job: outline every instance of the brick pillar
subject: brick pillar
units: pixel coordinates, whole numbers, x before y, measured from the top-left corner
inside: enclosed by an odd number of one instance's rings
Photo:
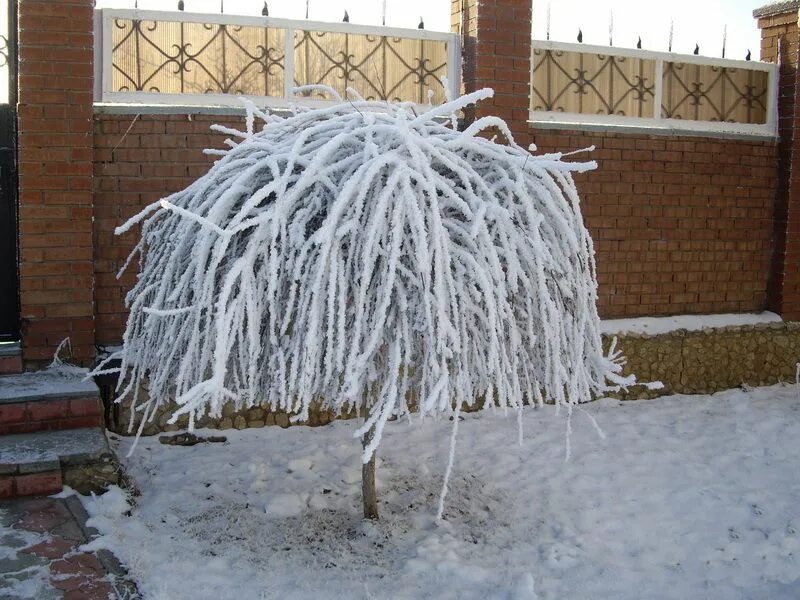
[[[23,360],[27,368],[39,366],[49,361],[60,340],[70,336],[74,363],[88,364],[94,356],[92,233],[93,202],[92,189],[93,135],[93,0],[19,0],[19,90],[18,99],[20,278]]]
[[[495,92],[494,98],[481,102],[476,109],[465,116],[468,122],[482,116],[493,115],[504,118],[519,144],[526,145],[531,137],[528,124],[530,84],[532,19],[532,0],[451,0],[451,29],[462,35],[463,71],[463,84],[465,93],[490,86]]]
[[[754,11],[761,33],[761,61],[780,62],[780,70],[778,88],[779,172],[775,206],[774,235],[774,248],[769,283],[769,308],[790,320],[800,320],[800,104],[800,79],[797,75],[798,69],[798,11],[800,1],[788,2],[784,1],[765,6]]]

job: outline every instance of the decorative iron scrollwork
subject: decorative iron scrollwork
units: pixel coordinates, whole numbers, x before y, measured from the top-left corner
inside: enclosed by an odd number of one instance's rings
[[[9,67],[10,53],[10,49],[7,36],[0,35],[0,69]]]
[[[586,114],[597,114],[648,117],[653,115],[652,103],[655,89],[653,61],[639,58],[544,49],[534,49],[534,60],[531,110],[539,110]]]
[[[768,73],[764,71],[672,62],[665,62],[664,67],[664,87],[662,107],[662,116],[666,118],[743,123],[766,123],[766,109],[768,93]]]
[[[447,65],[445,44],[441,42],[388,36],[312,31],[300,31],[295,34],[295,85],[325,84],[343,94],[348,86],[353,87],[366,99],[377,100],[427,102],[429,90],[433,91],[433,102],[444,101],[444,88],[442,80],[446,74]]]
[[[113,92],[135,91],[198,94],[212,93],[280,97],[285,95],[285,29],[278,28],[224,24],[142,20],[119,18],[114,20],[112,51]],[[430,90],[434,102],[445,101],[443,81],[447,72],[447,45],[445,41],[342,32],[295,30],[292,82],[296,85],[325,84],[344,94],[346,88],[351,87],[368,99],[408,101],[427,103]]]
[[[142,91],[168,93],[230,93],[268,96],[283,95],[283,30],[218,24],[150,21],[115,19],[114,24],[116,28],[112,53],[115,91]]]
[[[769,99],[770,74],[768,70],[721,64],[683,63],[669,60],[658,55],[644,53],[640,56],[606,54],[584,51],[575,45],[574,48],[533,48],[531,110],[590,115],[609,115],[747,124],[766,124]],[[655,107],[654,103],[657,92],[661,97],[661,107]]]

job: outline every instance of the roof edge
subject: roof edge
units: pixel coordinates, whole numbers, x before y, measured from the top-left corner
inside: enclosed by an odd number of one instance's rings
[[[772,2],[757,9],[753,10],[753,18],[764,18],[800,10],[800,0],[780,0],[782,1]]]

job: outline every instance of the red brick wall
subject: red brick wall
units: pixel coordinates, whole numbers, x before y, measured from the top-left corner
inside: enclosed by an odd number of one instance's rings
[[[643,136],[541,130],[531,134],[541,151],[568,150],[596,145],[591,157],[599,162],[598,170],[578,177],[585,218],[593,236],[597,253],[600,313],[605,317],[749,311],[764,310],[771,245],[772,214],[775,180],[775,146],[772,142]],[[95,120],[95,215],[96,323],[98,344],[114,344],[120,341],[125,322],[124,297],[134,280],[135,265],[118,281],[115,276],[137,239],[138,230],[117,238],[112,230],[146,205],[185,186],[208,169],[212,160],[201,153],[204,147],[221,147],[224,136],[208,131],[213,121],[240,128],[242,118],[221,116],[151,115],[96,115]]]
[[[120,343],[127,313],[124,308],[125,295],[135,280],[137,264],[132,264],[119,280],[115,277],[138,239],[139,227],[122,236],[115,236],[113,230],[150,203],[185,187],[208,170],[214,159],[201,153],[204,148],[222,148],[225,137],[208,129],[213,122],[241,129],[244,125],[243,117],[192,115],[96,115],[94,123],[95,162],[94,167],[94,245],[96,328],[97,343],[103,345]]]
[[[800,319],[800,240],[797,236],[800,232],[800,137],[797,132],[800,122],[800,114],[797,100],[800,95],[800,81],[797,77],[799,47],[798,42],[798,14],[796,10],[758,19],[758,25],[762,33],[761,60],[780,63],[778,110],[779,136],[778,188],[775,200],[775,212],[774,231],[775,244],[770,283],[770,307],[790,319]]]
[[[19,5],[19,167],[20,291],[24,362],[31,366],[49,360],[59,342],[68,335],[71,339],[74,361],[88,364],[94,355],[92,236],[92,174],[93,0],[20,0]]]
[[[729,140],[687,137],[667,137],[598,132],[532,130],[531,140],[537,144],[538,152],[565,151],[595,146],[594,153],[576,155],[575,159],[596,159],[599,169],[575,177],[582,200],[582,211],[595,243],[599,286],[598,308],[602,317],[758,311],[767,307],[766,289],[772,245],[772,217],[776,180],[776,145],[772,142]]]

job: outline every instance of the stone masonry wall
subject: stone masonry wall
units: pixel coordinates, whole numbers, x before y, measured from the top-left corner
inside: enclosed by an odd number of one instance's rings
[[[619,338],[618,345],[627,359],[626,373],[634,373],[641,382],[661,381],[666,386],[662,393],[711,393],[744,385],[755,386],[771,385],[782,381],[795,382],[796,364],[800,361],[800,322],[781,323],[741,326],[695,331],[678,330],[667,334],[653,336],[628,334]],[[634,398],[639,390],[633,390]]]
[[[625,374],[635,374],[641,383],[660,381],[665,385],[662,390],[652,391],[639,384],[616,396],[629,400],[675,393],[692,394],[707,394],[744,385],[756,386],[795,381],[796,366],[800,359],[800,322],[726,327],[697,331],[680,330],[660,335],[627,334],[618,337],[618,345],[627,359]],[[203,417],[196,425],[201,428],[224,429],[243,429],[276,425],[289,428],[289,416],[284,413],[270,413],[264,406],[237,412],[229,403],[219,418]],[[169,404],[162,409],[144,429],[144,435],[187,428],[188,420],[184,415],[174,426],[167,423],[177,405]],[[110,430],[126,434],[131,412],[128,404],[110,404],[109,398],[106,411],[111,413],[107,423]],[[330,412],[312,411],[307,425],[315,426],[327,424],[334,419]],[[606,348],[612,339],[607,336],[605,342]]]

